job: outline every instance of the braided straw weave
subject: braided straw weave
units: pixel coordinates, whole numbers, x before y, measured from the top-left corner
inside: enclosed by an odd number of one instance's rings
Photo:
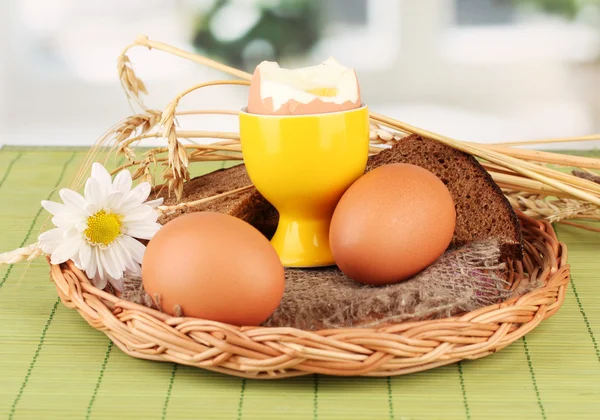
[[[377,376],[400,375],[429,369],[467,359],[477,359],[498,351],[531,331],[543,320],[553,315],[562,305],[570,275],[565,244],[559,242],[551,225],[545,221],[537,221],[519,212],[523,229],[525,256],[523,262],[508,264],[509,281],[514,289],[526,281],[541,284],[540,288],[502,303],[486,307],[451,318],[386,325],[375,328],[355,328],[324,330],[312,332],[291,328],[240,327],[194,318],[177,318],[124,300],[94,287],[82,272],[71,263],[51,266],[51,274],[63,303],[70,308],[75,308],[91,326],[104,332],[122,351],[137,358],[178,363],[248,378],[273,379],[317,373],[344,376]]]

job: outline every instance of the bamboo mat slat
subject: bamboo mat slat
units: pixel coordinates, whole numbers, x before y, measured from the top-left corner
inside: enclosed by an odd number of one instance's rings
[[[593,419],[600,418],[600,250],[600,235],[559,224],[557,231],[560,239],[568,244],[573,280],[561,310],[526,337],[494,355],[475,361],[468,361],[412,375],[389,378],[349,378],[310,376],[269,382],[245,380],[183,366],[138,360],[125,355],[101,333],[89,327],[77,313],[61,306],[44,260],[0,268],[0,418],[19,419],[297,419]],[[0,251],[6,251],[34,241],[48,219],[46,211],[40,211],[40,199],[57,199],[56,187],[68,186],[85,155],[85,149],[6,147],[0,150]],[[232,164],[213,162],[195,166],[195,174],[207,172]],[[120,163],[112,158],[107,165],[113,167]]]

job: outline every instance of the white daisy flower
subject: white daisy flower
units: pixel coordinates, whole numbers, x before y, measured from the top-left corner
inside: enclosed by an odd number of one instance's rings
[[[92,280],[96,287],[103,289],[108,282],[121,292],[124,274],[140,275],[142,258],[146,247],[135,238],[150,240],[162,225],[157,223],[158,213],[155,208],[162,203],[162,199],[146,202],[151,190],[150,183],[144,182],[132,189],[132,181],[130,173],[126,169],[119,173],[113,181],[105,168],[100,163],[93,163],[91,176],[86,182],[84,196],[70,189],[60,189],[60,196],[64,204],[50,201],[42,201],[42,206],[54,216],[52,221],[56,228],[41,234],[38,239],[43,251],[51,256],[51,264],[59,264],[70,260]]]

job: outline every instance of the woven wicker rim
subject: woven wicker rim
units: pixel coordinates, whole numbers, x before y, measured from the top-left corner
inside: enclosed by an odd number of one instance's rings
[[[175,317],[126,301],[93,286],[83,272],[77,269],[71,261],[61,265],[51,265],[51,276],[55,283],[60,297],[65,306],[76,309],[91,326],[103,332],[125,353],[136,358],[180,363],[242,377],[268,379],[291,377],[315,373],[340,376],[382,376],[399,375],[426,370],[466,359],[478,359],[502,349],[531,331],[542,321],[553,315],[563,303],[570,276],[565,243],[559,242],[550,223],[536,220],[518,212],[523,231],[525,256],[523,262],[508,264],[509,281],[515,289],[525,277],[540,281],[543,286],[522,296],[451,318],[403,323],[372,328],[351,328],[310,331],[288,328],[239,327],[202,319]]]

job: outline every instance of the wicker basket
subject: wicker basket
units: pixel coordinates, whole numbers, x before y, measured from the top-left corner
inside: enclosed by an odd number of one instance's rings
[[[553,315],[562,305],[570,275],[565,244],[559,242],[549,222],[541,222],[519,213],[523,231],[525,255],[523,262],[508,265],[509,281],[515,289],[524,278],[541,282],[541,287],[525,295],[452,318],[395,324],[366,329],[362,328],[335,329],[312,332],[291,328],[238,327],[216,322],[192,318],[176,318],[122,299],[94,287],[85,275],[71,263],[51,266],[51,274],[63,303],[70,308],[75,308],[92,327],[102,331],[124,352],[137,358],[178,363],[248,378],[275,379],[316,373],[343,376],[377,376],[400,375],[429,369],[467,359],[476,359],[493,353],[507,346],[532,330],[543,320]]]

